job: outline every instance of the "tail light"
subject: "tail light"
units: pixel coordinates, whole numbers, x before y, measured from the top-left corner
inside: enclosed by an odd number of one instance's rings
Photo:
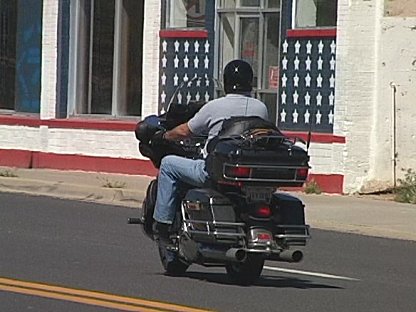
[[[302,167],[304,168],[300,168],[296,169],[296,176],[297,180],[306,180],[308,175],[309,168],[307,167]]]
[[[227,166],[225,169],[225,174],[227,177],[234,178],[249,178],[251,175],[252,169],[249,167],[231,166]]]
[[[248,234],[248,241],[249,247],[253,248],[261,246],[269,246],[273,243],[274,239],[272,233],[269,231],[265,229],[261,228],[251,228]]]
[[[254,214],[256,217],[267,218],[271,216],[272,215],[272,211],[270,207],[271,206],[266,205],[262,205],[258,207],[257,208]]]

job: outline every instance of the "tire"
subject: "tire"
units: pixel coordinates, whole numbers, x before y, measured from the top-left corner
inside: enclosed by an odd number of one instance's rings
[[[249,254],[244,262],[239,262],[226,264],[226,268],[227,274],[234,283],[241,285],[250,285],[254,283],[260,276],[264,265],[264,261],[265,261],[263,257],[258,255],[251,255]]]
[[[150,182],[146,192],[146,196],[142,204],[142,213],[143,229],[146,235],[152,239],[154,239],[153,236],[153,222],[154,224],[153,215],[156,201],[157,191],[157,179],[155,179]]]

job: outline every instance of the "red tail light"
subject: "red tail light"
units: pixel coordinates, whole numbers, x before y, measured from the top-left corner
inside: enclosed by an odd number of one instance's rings
[[[241,178],[249,178],[251,175],[251,171],[252,169],[248,167],[231,167],[231,166],[226,168],[226,172],[225,172],[228,177]]]
[[[306,180],[307,176],[308,176],[308,172],[309,168],[305,167],[303,168],[298,168],[296,171],[296,176],[298,180]]]
[[[271,216],[272,215],[272,211],[270,207],[265,205],[258,207],[255,213],[256,216],[259,217],[267,218]]]

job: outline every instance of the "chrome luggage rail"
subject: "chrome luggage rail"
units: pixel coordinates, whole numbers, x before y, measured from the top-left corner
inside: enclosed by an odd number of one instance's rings
[[[306,240],[311,238],[310,231],[310,225],[276,225],[278,233],[275,235],[275,239],[282,240],[285,244],[293,246],[303,246],[306,244]]]
[[[187,219],[183,220],[185,231],[191,234],[195,234],[202,235],[210,237],[219,238],[243,238],[247,235],[244,232],[243,228],[245,225],[244,223],[226,222],[210,221],[194,220]]]

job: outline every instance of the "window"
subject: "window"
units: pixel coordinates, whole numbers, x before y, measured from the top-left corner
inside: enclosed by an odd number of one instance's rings
[[[205,22],[206,0],[166,0],[165,6],[166,14],[166,28],[205,28]]]
[[[70,33],[74,35],[71,43],[70,88],[69,94],[73,94],[69,104],[69,114],[93,114],[119,116],[141,116],[142,78],[143,2],[135,0],[77,0],[71,10],[74,15]]]
[[[0,109],[5,109],[14,110],[15,96],[15,76],[16,54],[16,37],[17,15],[17,10],[16,1],[9,1],[0,1]]]
[[[296,29],[297,28],[328,27],[335,27],[337,20],[337,0],[296,0],[296,12],[294,24]]]
[[[11,110],[19,112],[39,113],[40,109],[41,65],[42,25],[42,0],[25,1],[9,0],[0,0],[0,109]]]
[[[245,60],[251,64],[253,68],[254,76],[253,83],[255,96],[261,100],[267,105],[270,117],[275,121],[276,113],[278,84],[279,60],[280,10],[280,1],[274,0],[252,0],[248,1],[244,0],[224,0],[219,3],[218,12],[219,16],[218,49],[218,75],[221,81],[224,66],[233,59],[240,58]]]

